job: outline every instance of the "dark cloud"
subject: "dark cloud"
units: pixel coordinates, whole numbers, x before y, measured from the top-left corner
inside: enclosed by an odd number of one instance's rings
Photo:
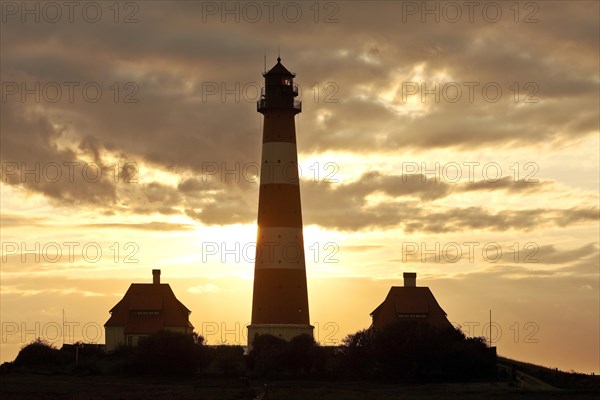
[[[7,103],[3,105],[2,119],[0,125],[2,132],[2,144],[0,155],[2,162],[2,182],[11,185],[19,185],[32,192],[45,195],[53,202],[63,205],[100,205],[109,206],[116,202],[116,192],[109,166],[94,162],[90,163],[82,159],[72,150],[58,148],[57,143],[68,126],[54,124],[47,115],[21,107],[16,104]],[[82,148],[90,150],[90,145]]]
[[[503,189],[513,193],[520,192],[542,191],[552,184],[552,182],[546,181],[540,181],[536,179],[525,179],[515,180],[514,177],[506,176],[496,180],[483,180],[470,182],[463,184],[459,191],[470,192],[468,191],[485,190],[499,190]]]
[[[384,203],[369,207],[348,209],[339,207],[328,209],[309,210],[305,212],[307,224],[315,224],[327,228],[348,231],[368,229],[383,229],[401,226],[408,233],[422,232],[429,233],[437,233],[460,232],[477,230],[500,231],[516,230],[526,232],[547,227],[571,225],[581,223],[592,223],[598,221],[598,209],[586,210],[576,209],[542,209],[508,210],[493,212],[482,207],[448,208],[442,211],[433,211],[428,208],[421,207],[413,202],[408,203]]]
[[[256,219],[256,214],[258,210],[256,196],[251,198],[241,195],[232,195],[225,192],[214,197],[211,202],[207,204],[200,209],[189,208],[185,210],[186,215],[207,225],[224,225],[242,223],[253,223]]]
[[[501,23],[487,24],[479,15],[475,23],[421,23],[418,15],[402,21],[402,3],[379,2],[368,7],[360,2],[338,3],[337,23],[315,25],[309,8],[304,8],[306,16],[297,23],[288,23],[279,16],[275,23],[221,23],[219,14],[203,22],[201,5],[187,2],[163,7],[150,3],[142,4],[139,24],[115,24],[105,19],[100,24],[29,24],[24,32],[21,23],[10,22],[4,25],[2,70],[6,80],[98,82],[110,96],[109,85],[116,81],[137,83],[139,104],[98,104],[92,107],[79,99],[75,104],[51,104],[54,113],[77,113],[72,128],[81,136],[92,136],[99,145],[163,165],[176,165],[198,171],[204,161],[236,160],[242,162],[256,160],[260,144],[258,122],[250,92],[245,95],[210,96],[202,101],[207,83],[227,86],[261,84],[262,54],[265,47],[272,50],[284,42],[283,55],[299,73],[298,79],[305,89],[302,137],[303,150],[396,151],[400,148],[477,147],[493,144],[508,145],[516,142],[531,145],[543,140],[581,137],[597,130],[596,59],[598,25],[589,4],[576,4],[567,11],[551,4],[540,4],[538,24],[515,24],[508,8]],[[415,65],[423,65],[423,75],[434,84],[432,74],[443,70],[456,82],[498,82],[506,92],[499,103],[491,104],[479,98],[472,105],[468,101],[432,103],[430,113],[417,118],[395,113],[378,102],[377,94],[394,88],[389,85],[400,79],[411,79],[410,75],[398,77],[400,70],[409,73]],[[516,82],[538,84],[540,103],[515,107],[509,86]],[[334,104],[325,103],[325,83],[334,82],[339,90]],[[326,109],[334,113],[327,124],[316,123],[315,112]],[[360,101],[352,95],[370,86],[366,100]],[[319,82],[320,91],[316,103],[313,82]],[[385,141],[372,140],[372,132],[386,137]],[[555,22],[560,21],[561,35],[556,35]],[[394,102],[402,110],[399,93]],[[571,63],[573,54],[580,56],[577,63]]]
[[[598,133],[597,61],[598,35],[597,4],[577,3],[567,9],[547,2],[539,3],[538,23],[515,23],[508,7],[500,23],[488,23],[478,13],[475,21],[421,23],[419,15],[403,20],[402,2],[339,2],[335,23],[315,23],[311,10],[304,6],[305,17],[293,24],[278,16],[275,21],[222,23],[220,14],[203,19],[201,3],[177,2],[168,4],[140,3],[139,23],[115,25],[109,17],[98,23],[23,24],[15,20],[3,24],[1,68],[4,82],[21,84],[78,82],[74,101],[68,101],[65,87],[59,102],[22,100],[19,94],[2,101],[2,163],[95,162],[103,172],[101,180],[92,183],[81,179],[74,183],[26,182],[19,176],[3,174],[3,181],[49,197],[56,204],[100,207],[101,213],[184,214],[207,224],[249,223],[255,220],[257,185],[238,187],[200,178],[208,165],[245,165],[260,159],[260,117],[255,111],[256,90],[261,84],[262,57],[265,47],[271,51],[267,65],[273,64],[273,50],[281,45],[284,61],[297,75],[303,90],[304,111],[299,118],[299,149],[303,152],[335,151],[392,153],[435,148],[473,150],[491,146],[507,150],[517,145],[534,148],[548,142],[550,151],[560,151],[564,143]],[[597,209],[489,211],[480,207],[425,211],[410,202],[368,205],[366,196],[381,193],[391,197],[435,201],[456,193],[483,190],[505,190],[511,194],[544,191],[551,183],[512,182],[507,176],[498,181],[449,185],[443,182],[419,182],[419,177],[388,176],[372,171],[358,181],[334,189],[324,184],[302,186],[307,223],[338,229],[359,229],[402,225],[407,231],[443,232],[466,229],[529,229],[547,224],[563,226],[597,219]],[[415,112],[402,96],[402,83],[408,80],[429,85],[445,81],[478,83],[473,103],[465,93],[456,103],[425,98],[424,109]],[[133,161],[178,174],[178,187],[151,182],[124,186],[125,169],[116,182],[109,158],[124,164]],[[96,103],[82,99],[81,87],[90,81],[102,87],[102,99]],[[504,90],[498,103],[484,100],[479,89],[491,81]],[[536,103],[515,103],[513,84],[517,82],[522,98],[534,84]]]
[[[595,259],[598,260],[599,252],[598,243],[589,243],[583,246],[567,251],[557,249],[555,245],[540,246],[535,258],[539,260],[540,263],[547,264],[561,264],[570,263],[584,259],[588,261]]]
[[[419,245],[413,242],[416,247],[403,249],[403,258],[387,260],[391,263],[404,263],[419,262],[431,264],[479,263],[488,262],[487,257],[498,262],[490,270],[500,275],[509,274],[548,275],[579,273],[583,274],[598,273],[599,250],[597,243],[592,243],[579,247],[566,250],[558,248],[554,245],[540,245],[531,239],[528,241],[508,243],[503,245],[495,242],[484,243],[476,241],[471,241],[468,248],[467,243],[449,242],[443,243],[437,242]],[[540,265],[547,266],[553,266],[552,269],[541,269]],[[483,250],[484,246],[489,246],[490,252]],[[435,248],[434,252],[425,252]],[[507,260],[515,264],[506,264]],[[555,267],[561,265],[560,269]]]
[[[512,229],[529,231],[543,226],[559,226],[598,221],[598,207],[562,209],[536,209],[492,211],[480,206],[467,207],[445,206],[441,204],[430,205],[434,201],[448,196],[467,192],[504,190],[512,193],[537,191],[542,194],[552,183],[545,181],[534,183],[515,181],[510,177],[504,177],[495,182],[487,181],[479,181],[454,184],[435,180],[420,174],[410,175],[384,175],[374,171],[365,174],[355,181],[349,183],[305,182],[302,187],[303,206],[306,223],[333,229],[352,230],[386,228],[401,226],[408,232],[420,231],[434,233],[470,230],[474,229],[500,231]],[[368,204],[368,196],[379,193],[389,196],[394,199],[372,205]]]

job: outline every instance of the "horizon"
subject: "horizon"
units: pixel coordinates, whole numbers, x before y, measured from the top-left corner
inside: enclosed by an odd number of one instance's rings
[[[2,2],[1,45],[1,231],[0,305],[2,329],[0,363],[14,360],[20,348],[39,336],[59,345],[80,340],[104,343],[104,323],[131,283],[152,283],[151,269],[159,269],[179,300],[192,311],[190,321],[209,344],[244,344],[251,317],[263,117],[256,111],[265,72],[280,58],[299,86],[302,113],[295,117],[310,320],[316,340],[324,345],[338,345],[347,335],[371,326],[370,313],[383,301],[392,286],[403,286],[403,272],[417,272],[417,286],[428,286],[450,321],[469,336],[490,337],[500,356],[561,370],[600,374],[600,125],[599,3],[591,1],[503,3],[454,14],[454,6],[436,1],[429,12],[420,2],[283,2],[270,13],[260,3],[185,2],[115,3],[90,2],[103,11],[95,17],[76,7],[71,15],[60,5],[23,10],[23,2]]]

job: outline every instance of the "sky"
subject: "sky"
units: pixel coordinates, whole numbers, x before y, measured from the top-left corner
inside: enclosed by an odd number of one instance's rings
[[[255,111],[265,69],[273,66],[279,53],[286,68],[297,73],[303,112],[296,117],[310,313],[316,339],[323,344],[339,344],[346,335],[370,326],[370,314],[385,298],[391,286],[402,286],[402,272],[417,272],[417,285],[430,287],[451,322],[470,336],[490,336],[500,355],[560,369],[600,374],[599,131],[599,3],[592,1],[474,2],[351,1],[319,2],[223,2],[177,1],[1,2],[0,49],[1,95],[1,232],[0,305],[2,329],[1,362],[13,360],[20,347],[39,336],[60,345],[78,340],[104,342],[103,323],[132,282],[151,282],[151,269],[162,269],[162,282],[170,283],[177,297],[192,311],[191,322],[209,343],[246,343],[246,327],[250,318],[263,117]]]

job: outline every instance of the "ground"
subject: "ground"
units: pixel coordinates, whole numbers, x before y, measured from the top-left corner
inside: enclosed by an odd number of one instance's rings
[[[57,400],[145,400],[149,399],[172,400],[200,400],[251,399],[262,398],[266,400],[346,400],[409,399],[413,400],[438,399],[485,400],[524,399],[546,400],[559,399],[598,399],[598,392],[587,391],[560,390],[550,387],[533,389],[516,387],[506,383],[395,385],[375,383],[353,382],[301,381],[271,382],[265,396],[264,382],[255,381],[249,382],[243,380],[218,378],[214,379],[205,378],[199,379],[161,381],[137,378],[88,377],[5,374],[1,376],[0,397],[4,400],[28,400],[32,399]]]

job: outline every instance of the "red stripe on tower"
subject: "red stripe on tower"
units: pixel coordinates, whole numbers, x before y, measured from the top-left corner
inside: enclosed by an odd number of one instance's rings
[[[294,99],[298,94],[297,86],[293,81],[295,75],[286,69],[278,57],[276,65],[264,74],[265,82],[261,97],[257,104],[257,111],[264,115],[258,219],[257,247],[255,262],[254,284],[251,323],[248,327],[248,344],[250,349],[256,335],[269,334],[288,340],[302,334],[312,335],[314,327],[310,325],[303,239],[303,230],[298,170],[295,124],[294,116],[301,112],[301,102]]]

